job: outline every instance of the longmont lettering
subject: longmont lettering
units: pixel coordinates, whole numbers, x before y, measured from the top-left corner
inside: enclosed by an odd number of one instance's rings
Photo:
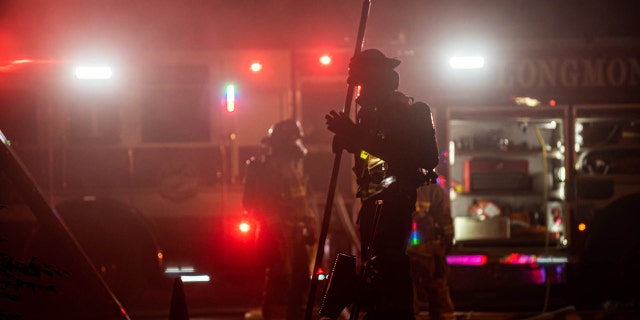
[[[640,64],[638,58],[632,57],[614,57],[593,59],[579,58],[557,59],[526,59],[515,61],[508,61],[500,63],[498,67],[497,80],[498,87],[511,88],[515,87],[528,88],[563,87],[632,87],[640,85]]]

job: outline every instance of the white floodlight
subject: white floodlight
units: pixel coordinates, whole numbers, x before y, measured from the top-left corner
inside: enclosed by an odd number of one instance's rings
[[[210,276],[208,275],[181,275],[181,280],[184,282],[209,282],[210,280]]]
[[[531,108],[540,106],[541,105],[541,101],[537,99],[530,97],[515,97],[515,103],[518,105],[526,106]]]
[[[80,66],[75,68],[75,72],[76,78],[85,80],[110,79],[113,74],[112,68],[108,66]]]
[[[480,56],[454,56],[449,59],[449,64],[451,68],[456,69],[480,69],[484,67],[485,62],[484,57]]]

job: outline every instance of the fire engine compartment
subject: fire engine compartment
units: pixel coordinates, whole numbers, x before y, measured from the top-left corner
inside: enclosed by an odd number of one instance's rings
[[[546,244],[555,247],[567,246],[564,182],[558,174],[565,171],[569,164],[565,152],[567,139],[564,127],[567,109],[559,106],[552,109],[534,111],[525,109],[510,113],[512,108],[496,107],[479,109],[449,108],[449,179],[456,238],[456,242],[461,243],[488,241],[495,243]]]

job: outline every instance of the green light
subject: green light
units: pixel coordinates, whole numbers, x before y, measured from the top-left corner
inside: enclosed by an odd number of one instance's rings
[[[231,112],[230,113],[235,111],[235,87],[233,84],[229,84],[226,88],[226,106],[227,112]]]

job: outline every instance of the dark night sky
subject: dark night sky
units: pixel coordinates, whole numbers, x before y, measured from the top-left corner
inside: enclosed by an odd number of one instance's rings
[[[133,50],[252,48],[338,46],[351,46],[354,42],[362,2],[358,0],[138,0],[0,0],[0,60],[11,59],[24,55],[61,55],[80,46],[91,47],[123,47]],[[456,37],[486,37],[502,39],[589,38],[609,36],[640,36],[640,1],[634,0],[373,0],[366,36],[367,43],[374,46],[394,43],[403,36],[407,45],[421,45],[433,40]]]

